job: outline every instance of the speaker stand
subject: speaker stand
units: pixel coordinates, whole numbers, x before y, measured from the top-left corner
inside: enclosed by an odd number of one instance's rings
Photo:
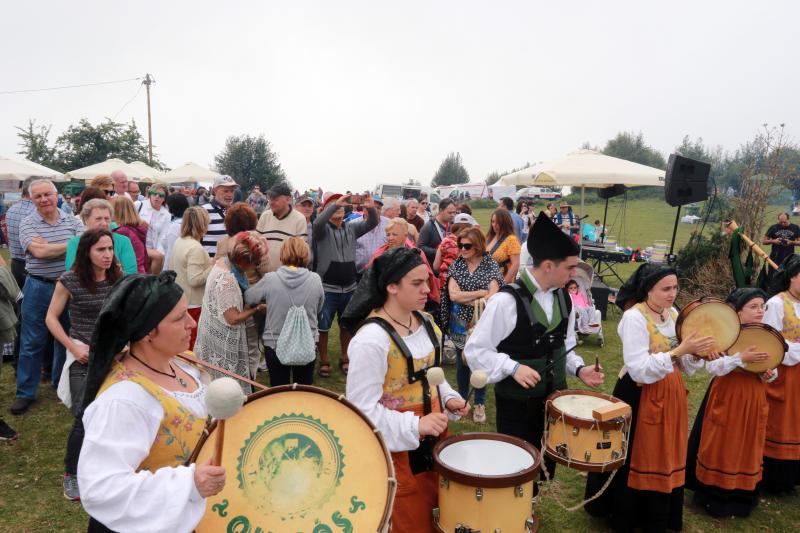
[[[609,202],[609,198],[605,198],[605,205],[603,219],[602,232],[601,230],[600,242],[603,243],[605,242],[606,227],[608,207]]]
[[[669,254],[667,258],[667,264],[671,264],[674,260],[673,252],[674,248],[677,231],[681,212],[682,206],[678,206],[677,209],[676,214],[671,241]]]

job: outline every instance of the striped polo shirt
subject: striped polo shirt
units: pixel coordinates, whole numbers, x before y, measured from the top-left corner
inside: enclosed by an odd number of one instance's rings
[[[82,233],[84,228],[83,224],[75,217],[58,210],[59,218],[56,224],[51,225],[42,218],[38,211],[34,211],[24,219],[20,227],[20,245],[25,252],[26,270],[30,274],[56,281],[65,272],[65,256],[49,259],[42,259],[34,257],[28,249],[34,237],[39,236],[51,244],[67,243],[71,238]]]
[[[224,217],[226,213],[226,209],[217,203],[215,199],[210,202],[201,206],[207,210],[210,218],[210,223],[207,232],[202,238],[201,243],[206,252],[212,257],[216,256],[217,246],[217,242],[226,234],[224,222]]]
[[[27,198],[23,198],[22,200],[12,205],[9,209],[6,215],[10,254],[12,259],[25,260],[25,252],[20,243],[20,227],[22,222],[31,212],[35,211],[35,207],[32,201]]]

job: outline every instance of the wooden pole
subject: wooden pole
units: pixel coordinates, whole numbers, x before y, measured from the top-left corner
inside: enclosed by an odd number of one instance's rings
[[[214,466],[220,466],[222,457],[224,439],[225,425],[225,421],[226,420],[222,419],[217,420],[216,433],[216,437],[213,455],[211,464]]]
[[[739,234],[750,249],[763,260],[769,264],[772,269],[778,270],[778,265],[772,260],[771,260],[766,252],[744,233]],[[736,222],[731,220],[732,221],[725,221],[724,225],[731,233],[739,228]]]
[[[147,73],[143,82],[146,87],[147,101],[148,134],[148,154],[149,160],[148,164],[152,166],[153,164],[152,135],[151,107],[150,92],[150,86],[155,80]]]

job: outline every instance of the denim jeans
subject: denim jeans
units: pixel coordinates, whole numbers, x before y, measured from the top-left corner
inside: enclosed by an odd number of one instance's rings
[[[343,293],[325,291],[324,296],[324,303],[321,316],[318,327],[319,332],[326,332],[330,330],[337,314],[340,319],[352,296],[354,291]]]
[[[470,386],[470,381],[471,371],[468,365],[463,360],[463,349],[456,348],[456,363],[458,391],[462,398],[466,399]],[[486,389],[484,388],[475,390],[474,405],[485,405],[485,399]]]
[[[53,339],[45,323],[46,314],[55,288],[55,283],[48,283],[28,276],[23,288],[22,319],[20,339],[20,351],[17,372],[17,389],[16,394],[17,398],[35,399],[41,376],[43,357],[46,351],[48,341],[53,342],[53,361],[51,373],[52,384],[56,388],[65,359],[65,348],[59,343]],[[65,331],[69,331],[69,324],[68,315],[66,310],[59,319]]]
[[[79,456],[84,437],[84,427],[81,418],[78,416],[81,411],[83,395],[85,387],[88,365],[75,361],[69,368],[69,376],[72,405],[71,410],[75,416],[72,428],[68,436],[65,457],[65,472],[72,475],[77,475],[77,468]]]

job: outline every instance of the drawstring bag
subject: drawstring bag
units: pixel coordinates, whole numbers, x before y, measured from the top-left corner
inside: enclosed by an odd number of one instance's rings
[[[282,365],[289,366],[301,366],[312,362],[316,359],[315,343],[305,308],[301,305],[295,305],[287,291],[291,305],[288,311],[276,344],[276,355]]]

